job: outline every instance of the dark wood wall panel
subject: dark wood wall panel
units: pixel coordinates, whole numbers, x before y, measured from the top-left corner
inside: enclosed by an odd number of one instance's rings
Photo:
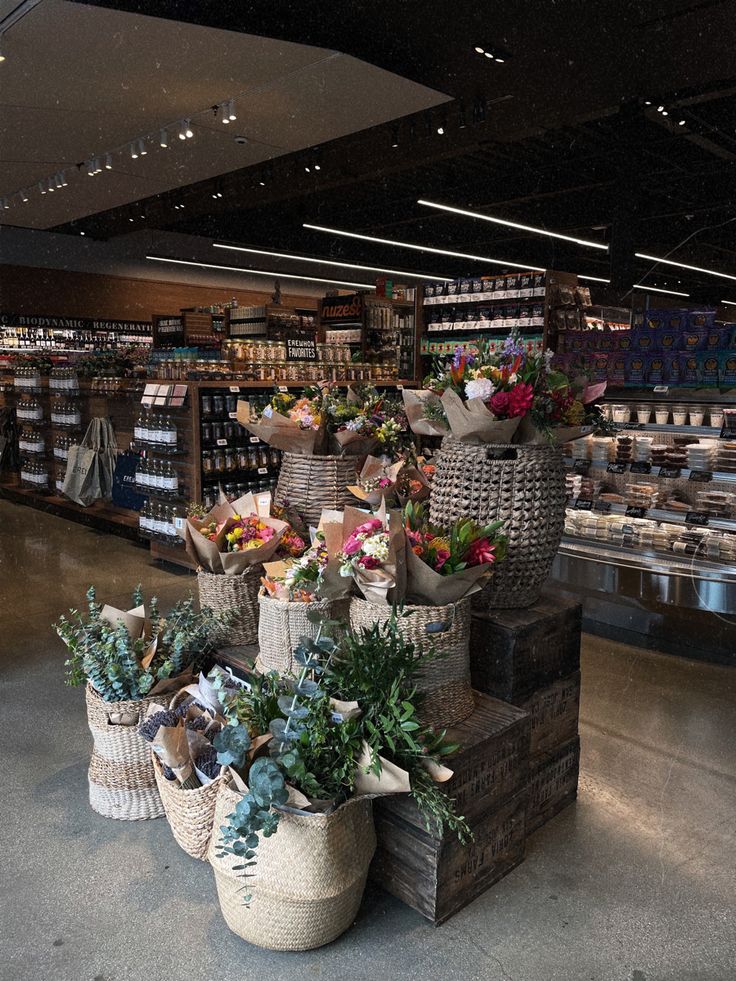
[[[205,306],[235,298],[243,305],[258,304],[271,301],[271,293],[150,280],[24,266],[0,265],[0,313],[39,314],[109,319],[130,319],[149,320],[153,314],[176,313],[182,308]],[[316,309],[317,298],[284,293],[281,301],[286,305],[297,305]]]

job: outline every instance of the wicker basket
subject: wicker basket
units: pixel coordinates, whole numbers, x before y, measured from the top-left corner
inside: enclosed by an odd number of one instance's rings
[[[258,599],[260,608],[258,633],[259,653],[259,669],[264,673],[275,671],[284,674],[293,673],[293,652],[301,636],[316,637],[319,625],[311,622],[307,617],[307,613],[316,611],[329,618],[333,605],[328,599],[314,602],[291,602],[272,598],[261,592]]]
[[[196,859],[207,861],[208,849],[214,826],[215,807],[219,790],[227,777],[223,774],[208,784],[194,789],[182,789],[176,781],[166,780],[160,761],[154,752],[152,759],[156,782],[167,820],[171,828],[173,836],[182,849]]]
[[[562,452],[560,448],[547,445],[488,445],[476,446],[444,437],[430,496],[430,519],[437,524],[446,524],[466,516],[484,524],[501,519],[507,540],[507,557],[496,567],[490,584],[473,597],[473,607],[478,609],[528,607],[536,601],[547,578],[560,543],[564,527],[565,483]]]
[[[200,606],[208,606],[217,613],[229,612],[233,615],[230,624],[220,632],[219,637],[223,645],[254,645],[258,639],[258,595],[263,568],[260,563],[247,568],[246,572],[236,575],[215,574],[199,569],[197,576],[200,602]]]
[[[162,817],[164,810],[156,783],[149,744],[138,734],[138,725],[143,721],[150,705],[157,700],[154,696],[134,701],[106,702],[88,683],[86,690],[88,724],[94,740],[94,749],[89,768],[89,796],[91,808],[101,815],[120,820],[138,820]]]
[[[336,939],[353,923],[361,903],[370,862],[376,847],[371,801],[364,798],[349,801],[330,814],[305,815],[281,813],[277,834],[260,840],[251,876],[244,880],[242,872],[232,872],[232,865],[241,865],[243,860],[231,855],[218,859],[220,827],[236,805],[241,795],[224,785],[220,790],[215,811],[215,831],[210,844],[209,859],[214,871],[220,906],[228,928],[250,943],[273,950],[305,950],[319,947]],[[247,907],[243,901],[248,892],[253,897]]]
[[[342,510],[347,504],[356,503],[346,486],[357,483],[356,462],[355,456],[311,456],[289,452],[283,452],[280,471],[275,493],[275,503],[293,508],[303,519],[307,525],[317,526],[323,509]]]
[[[437,727],[453,726],[465,719],[475,710],[470,679],[469,651],[470,629],[470,600],[462,599],[456,603],[443,606],[407,605],[403,608],[407,615],[399,620],[402,635],[420,651],[441,653],[446,656],[434,658],[416,675],[417,691],[424,695],[419,714],[421,721]],[[388,620],[392,611],[390,606],[371,603],[365,599],[354,597],[350,604],[350,625],[353,630],[371,627],[374,623]],[[441,633],[427,634],[426,625],[439,621],[450,623],[449,629]]]

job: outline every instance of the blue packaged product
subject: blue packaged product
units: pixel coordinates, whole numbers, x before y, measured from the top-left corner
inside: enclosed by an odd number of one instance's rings
[[[662,385],[665,381],[665,358],[663,352],[655,352],[647,356],[646,380],[648,385]]]
[[[608,362],[608,380],[611,385],[623,385],[625,381],[626,371],[627,354],[620,352],[613,352],[609,355]]]
[[[609,329],[605,329],[599,332],[598,345],[598,350],[609,352],[614,350],[615,342],[615,334]]]
[[[647,355],[637,352],[629,352],[625,357],[625,370],[624,383],[633,386],[640,386],[645,384],[648,361]]]
[[[659,331],[646,327],[641,328],[637,328],[631,331],[631,350],[640,353],[646,353],[655,350],[659,337]]]
[[[592,380],[597,383],[603,382],[607,381],[608,375],[608,363],[609,357],[607,353],[603,353],[597,352],[592,360]]]
[[[679,385],[681,376],[680,367],[680,354],[676,351],[669,351],[667,352],[662,352],[662,356],[664,365],[664,383],[673,386]]]
[[[614,336],[614,350],[626,352],[632,349],[632,332],[628,330],[624,331],[617,331]]]
[[[705,309],[703,310],[690,310],[688,316],[688,328],[691,329],[697,328],[706,331],[710,330],[714,324],[716,311],[715,309]]]
[[[720,324],[715,324],[707,332],[706,337],[705,350],[714,352],[725,350],[730,346],[731,334],[731,329],[730,325]]]
[[[669,326],[664,326],[657,329],[656,333],[657,337],[657,344],[656,349],[665,352],[677,350],[681,332],[677,329]]]
[[[736,352],[725,352],[719,355],[719,383],[721,387],[732,387],[736,386]]]
[[[459,283],[457,280],[453,280],[446,284],[446,293],[448,296],[452,296],[456,295],[459,291]]]
[[[471,280],[467,278],[462,278],[459,282],[459,294],[467,294],[471,292]]]
[[[702,350],[706,347],[708,332],[703,326],[693,326],[688,328],[681,334],[679,346],[682,352],[696,352]]]
[[[680,384],[686,386],[697,385],[700,381],[700,365],[698,357],[695,352],[680,352]]]
[[[479,294],[483,292],[484,288],[484,280],[479,276],[472,278],[472,287],[471,292],[475,294]]]
[[[700,384],[717,386],[719,384],[720,370],[719,354],[715,353],[704,352],[697,355],[700,367]]]
[[[494,292],[495,281],[494,277],[482,277],[483,293],[489,294]]]

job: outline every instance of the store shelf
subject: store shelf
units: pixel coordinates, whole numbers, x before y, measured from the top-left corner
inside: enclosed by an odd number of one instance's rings
[[[590,502],[586,499],[572,498],[568,503],[568,507],[574,510],[590,510],[602,516],[609,515],[627,516],[638,519],[643,519],[681,525],[694,529],[703,528],[703,529],[736,533],[736,518],[730,519],[712,517],[704,514],[695,507],[688,511],[669,511],[665,509],[653,508],[649,509],[639,508],[630,508],[624,504],[594,500]],[[689,520],[687,516],[699,516],[699,520]],[[636,514],[626,514],[630,510],[637,512]],[[590,503],[590,507],[584,506]]]
[[[207,388],[250,390],[297,389],[312,385],[317,385],[319,382],[302,380],[296,381],[274,380],[257,381],[251,380],[239,380],[228,376],[221,379],[204,380],[194,379],[179,380],[175,379],[151,378],[146,381],[162,383],[174,383],[195,382],[199,388]],[[389,379],[365,381],[346,380],[325,383],[333,387],[345,387],[357,384],[369,384],[379,387],[415,386],[417,382],[413,379]]]
[[[692,402],[718,405],[729,404],[736,399],[736,390],[731,388],[727,389],[711,388],[705,389],[663,386],[664,392],[656,392],[651,389],[643,389],[614,387],[608,386],[605,393],[604,404],[616,402],[667,403],[683,403],[688,404]]]
[[[649,478],[669,480],[673,479],[683,479],[690,480],[692,473],[711,473],[713,482],[719,481],[721,482],[736,483],[736,472],[690,470],[686,468],[680,468],[679,478],[673,478],[666,475],[661,478],[659,472],[662,468],[654,465],[649,473],[643,473],[633,472],[633,476],[641,480],[645,480]],[[608,464],[602,464],[579,460],[567,457],[564,462],[572,470],[577,462],[587,462],[589,470],[607,471]],[[631,473],[630,464],[624,464],[625,468],[623,473]],[[674,469],[665,464],[664,469]],[[711,482],[706,479],[704,483]]]
[[[560,548],[562,552],[605,564],[624,565],[630,568],[659,575],[693,577],[720,583],[729,583],[736,587],[736,565],[717,562],[696,556],[680,557],[671,552],[658,551],[653,549],[642,549],[639,545],[635,550],[630,547],[620,546],[603,541],[597,541],[565,533]]]
[[[433,297],[426,297],[423,301],[423,306],[451,306],[459,304],[482,304],[507,303],[511,301],[522,301],[539,300],[545,298],[545,287],[533,289],[520,296],[518,290],[514,296],[500,293],[476,294],[457,294],[449,296]]]
[[[714,438],[718,438],[721,433],[721,427],[700,426],[686,425],[629,422],[627,423],[612,423],[618,430],[624,432],[668,432],[674,434],[685,434],[695,436],[704,436]]]

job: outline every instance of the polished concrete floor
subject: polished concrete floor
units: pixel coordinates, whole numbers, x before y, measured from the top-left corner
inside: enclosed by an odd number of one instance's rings
[[[525,862],[494,888],[440,928],[431,927],[418,914],[378,890],[369,890],[355,927],[328,948],[302,954],[276,954],[252,948],[230,933],[220,917],[211,872],[178,849],[164,820],[128,824],[99,818],[87,805],[86,769],[91,748],[82,691],[63,686],[64,650],[49,625],[68,606],[82,604],[87,584],[95,582],[103,599],[122,607],[137,580],[167,603],[191,589],[192,577],[152,564],[144,548],[0,500],[0,745],[2,749],[1,981],[270,981],[290,978],[400,979],[484,981],[733,981],[736,975],[736,675],[732,670],[666,657],[586,636],[583,644],[582,765],[579,800],[530,839]]]

